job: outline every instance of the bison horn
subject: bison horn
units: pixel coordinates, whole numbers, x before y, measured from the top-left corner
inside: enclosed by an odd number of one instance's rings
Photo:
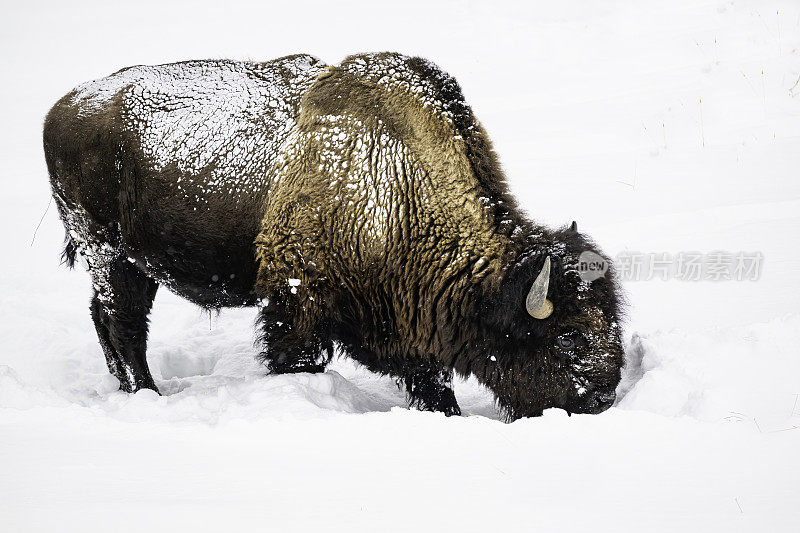
[[[542,269],[535,280],[526,298],[526,310],[533,318],[540,319],[544,319],[550,316],[553,310],[553,305],[547,298],[549,283],[551,263],[549,256],[546,258]]]

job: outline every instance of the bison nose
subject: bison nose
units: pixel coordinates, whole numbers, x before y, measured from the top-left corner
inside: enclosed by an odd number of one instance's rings
[[[611,407],[617,398],[617,394],[613,391],[598,391],[593,394],[590,402],[589,411],[590,413],[599,414]]]
[[[614,391],[596,390],[577,398],[577,401],[569,402],[565,408],[570,412],[575,413],[598,414],[603,412],[613,405],[616,399],[616,395]]]
[[[586,413],[598,414],[608,409],[612,405],[616,398],[616,395],[614,391],[597,391],[590,395],[584,408]]]
[[[608,392],[603,392],[597,393],[596,398],[599,404],[609,406],[616,400],[616,395],[615,391],[610,391]]]

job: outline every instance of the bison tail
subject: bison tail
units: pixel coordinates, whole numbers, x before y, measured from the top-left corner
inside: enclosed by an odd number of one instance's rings
[[[73,239],[68,234],[65,239],[65,243],[64,248],[61,255],[61,264],[66,264],[68,268],[73,269],[76,260],[77,246]]]

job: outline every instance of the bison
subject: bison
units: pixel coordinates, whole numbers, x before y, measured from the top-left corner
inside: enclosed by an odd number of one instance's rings
[[[577,263],[582,252],[603,253],[573,225],[554,230],[530,221],[510,194],[493,147],[453,78],[425,59],[392,53],[354,55],[331,67],[308,55],[295,55],[262,63],[208,60],[126,68],[105,78],[80,85],[55,104],[44,121],[44,149],[54,197],[67,234],[63,257],[70,266],[82,255],[92,279],[91,315],[109,368],[124,390],[157,389],[146,362],[147,318],[159,284],[203,308],[258,305],[262,360],[271,373],[322,372],[336,348],[376,373],[393,376],[405,390],[410,407],[453,415],[461,413],[452,389],[453,374],[472,375],[494,393],[498,407],[508,420],[540,415],[545,408],[558,407],[573,413],[600,413],[613,403],[623,361],[621,330],[621,293],[612,271],[590,282],[582,277]]]

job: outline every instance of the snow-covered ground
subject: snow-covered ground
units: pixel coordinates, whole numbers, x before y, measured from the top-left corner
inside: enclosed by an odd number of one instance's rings
[[[581,6],[573,2],[465,3],[315,3],[147,2],[113,3],[20,2],[3,5],[0,151],[0,531],[275,530],[296,529],[654,531],[660,530],[797,531],[800,514],[800,247],[800,6],[795,2],[722,1],[606,2]],[[495,142],[513,189],[533,218],[558,226],[574,219],[611,254],[745,252],[762,254],[760,279],[752,281],[626,281],[630,305],[627,331],[629,363],[616,407],[599,416],[573,416],[551,409],[543,417],[504,424],[496,419],[490,394],[470,380],[457,385],[464,418],[405,410],[403,396],[392,383],[340,359],[323,375],[267,376],[254,360],[254,309],[226,310],[212,317],[163,290],[158,294],[152,319],[149,361],[163,397],[146,391],[126,396],[107,373],[88,312],[89,276],[58,266],[63,230],[51,205],[32,244],[33,233],[48,204],[49,192],[40,139],[42,119],[50,105],[73,86],[129,65],[212,57],[266,59],[303,51],[333,63],[356,51],[394,50],[428,57],[458,78],[471,105]]]

